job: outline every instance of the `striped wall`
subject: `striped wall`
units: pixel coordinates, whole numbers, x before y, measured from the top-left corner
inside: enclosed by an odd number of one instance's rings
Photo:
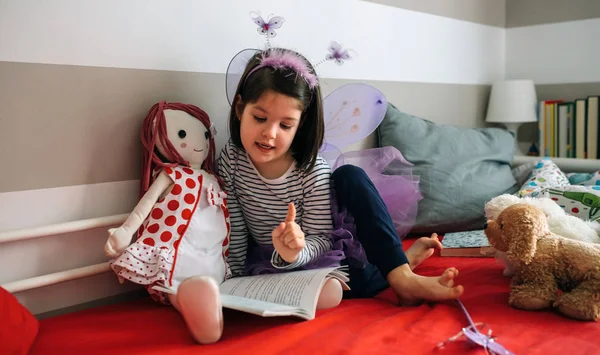
[[[505,27],[506,19],[506,0],[364,0],[372,2],[424,13],[476,23],[492,26],[501,27]]]
[[[506,0],[506,27],[510,28],[549,24],[575,21],[598,18],[600,12],[600,2],[592,0]]]
[[[401,105],[404,100],[421,104],[436,99],[425,91],[410,92],[410,98],[403,95],[402,84],[391,85],[387,83],[426,83],[439,90],[439,85],[460,92],[462,102],[477,106],[481,95],[469,96],[473,86],[484,94],[490,81],[504,76],[504,31],[498,28],[355,0],[309,0],[300,8],[291,0],[278,2],[233,0],[218,2],[182,0],[173,2],[133,0],[124,2],[116,0],[86,2],[84,7],[78,0],[32,1],[7,0],[2,2],[0,29],[0,74],[3,78],[0,114],[11,119],[0,121],[0,149],[0,160],[12,167],[11,172],[0,177],[0,192],[4,192],[129,180],[137,178],[139,152],[136,148],[139,124],[147,110],[157,99],[180,100],[196,104],[208,111],[220,131],[224,133],[228,107],[224,94],[224,75],[230,58],[240,49],[265,45],[248,13],[259,8],[286,17],[287,21],[272,44],[298,49],[316,62],[324,57],[330,40],[334,39],[358,52],[358,57],[341,67],[327,63],[318,68],[325,80],[324,90],[328,92],[340,85],[340,80],[360,80],[388,87],[386,94],[390,100]],[[439,121],[471,126],[481,124],[482,111],[467,116],[457,107],[439,111],[426,104],[426,111],[415,112]],[[25,141],[18,132],[34,132],[39,128],[42,132]],[[378,26],[364,26],[365,19],[377,19]],[[226,134],[218,137],[218,149],[224,144]],[[37,159],[38,164],[29,164],[27,158]],[[38,178],[39,170],[44,171],[44,179]],[[56,151],[61,151],[58,165]]]
[[[325,94],[347,82],[368,82],[379,88],[400,109],[438,122],[471,127],[482,127],[490,82],[505,76],[505,49],[504,6],[498,7],[497,2],[461,1],[462,6],[436,7],[425,1],[304,0],[301,7],[297,1],[238,0],[218,1],[178,0],[167,2],[155,0],[101,1],[55,0],[4,0],[0,4],[0,160],[4,168],[0,178],[0,231],[129,212],[135,205],[140,162],[139,127],[150,105],[161,99],[197,104],[209,113],[219,132],[216,148],[221,149],[227,138],[226,123],[225,74],[229,59],[240,49],[264,45],[248,13],[256,10],[283,16],[287,19],[272,44],[297,49],[316,62],[324,56],[330,40],[334,39],[357,52],[358,56],[341,67],[324,64],[319,67]],[[79,236],[65,235],[34,243],[16,243],[0,247],[0,283],[103,261],[104,230],[94,230]],[[22,303],[39,314],[132,290],[129,285],[119,285],[110,273],[96,277],[17,294]]]
[[[506,78],[528,78],[534,80],[539,100],[556,99],[572,100],[594,94],[600,94],[600,49],[598,45],[600,36],[600,1],[590,0],[506,0]],[[538,138],[536,123],[523,125],[519,133],[519,139],[530,143]]]

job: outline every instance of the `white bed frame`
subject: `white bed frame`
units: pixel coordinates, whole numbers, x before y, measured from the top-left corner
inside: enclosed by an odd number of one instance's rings
[[[94,238],[101,242],[106,238],[106,230],[111,227],[120,225],[126,218],[128,214],[117,215],[86,219],[64,223],[54,224],[33,228],[29,228],[0,232],[0,243],[3,247],[9,243],[23,243],[35,239],[56,237],[71,238],[67,236],[79,233],[91,238],[94,233]],[[106,288],[113,288],[112,294],[123,294],[136,288],[129,285],[119,285],[115,282],[106,280],[117,280],[110,269],[109,262],[102,262],[43,275],[10,282],[0,285],[5,289],[19,297],[22,293],[66,282],[87,278],[107,273],[105,281],[93,281],[94,285],[98,283],[107,282]],[[553,159],[564,172],[592,172],[600,169],[600,160],[590,161],[575,159]],[[37,302],[46,302],[46,291],[42,291],[32,301],[24,302],[26,307],[37,310],[37,315],[47,312],[54,313],[80,304],[82,300],[77,301],[65,302],[59,305],[54,302],[52,306],[44,307]],[[540,158],[519,156],[514,158],[513,167],[534,161]],[[99,299],[97,295],[87,295],[87,302]],[[107,293],[103,293],[100,298],[107,297]],[[78,292],[82,289],[76,287]],[[97,253],[102,253],[101,248]]]

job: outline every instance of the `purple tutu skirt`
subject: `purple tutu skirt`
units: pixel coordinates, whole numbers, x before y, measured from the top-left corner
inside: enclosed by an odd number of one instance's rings
[[[412,166],[395,147],[383,147],[345,153],[338,157],[332,167],[334,171],[339,167],[346,164],[350,164],[363,169],[374,185],[385,203],[400,238],[404,238],[410,231],[414,225],[418,209],[418,202],[423,198],[419,188],[419,177],[412,174]],[[333,246],[332,250],[298,269],[312,269],[339,266],[345,258],[348,264],[357,268],[362,268],[367,262],[367,258],[363,248],[356,237],[356,229],[353,217],[344,209],[339,208],[334,190],[332,193],[331,208],[334,228],[330,234]],[[274,268],[271,264],[271,258],[274,249],[272,245],[259,245],[251,242],[248,248],[246,266],[245,270],[247,275],[252,275],[281,272],[282,270]]]

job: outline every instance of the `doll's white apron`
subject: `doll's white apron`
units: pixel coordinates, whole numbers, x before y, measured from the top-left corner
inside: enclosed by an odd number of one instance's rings
[[[150,293],[158,293],[150,287],[157,284],[175,292],[182,281],[192,276],[212,276],[219,283],[230,276],[229,268],[225,259],[228,253],[230,225],[225,193],[220,190],[217,180],[209,173],[187,167],[173,167],[164,170],[173,182],[173,187],[167,195],[158,201],[138,232],[138,239],[110,264],[122,283],[126,280],[147,286]],[[159,293],[157,295],[161,300],[165,297]]]

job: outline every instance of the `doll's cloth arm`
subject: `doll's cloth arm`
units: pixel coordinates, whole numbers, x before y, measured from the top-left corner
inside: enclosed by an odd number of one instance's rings
[[[244,271],[247,253],[248,232],[242,209],[236,196],[236,192],[232,183],[231,160],[229,155],[231,151],[228,144],[222,151],[218,163],[218,173],[224,184],[224,189],[227,194],[227,205],[230,215],[230,229],[229,253],[227,260],[233,277],[242,276]]]
[[[162,171],[155,180],[130,214],[121,227],[126,231],[128,235],[133,235],[140,227],[149,214],[156,203],[161,196],[173,182],[166,172]]]
[[[297,215],[296,220],[305,235],[305,246],[300,253],[297,260],[293,263],[288,263],[274,250],[271,261],[272,265],[279,269],[292,269],[306,265],[308,263],[318,259],[323,254],[332,250],[332,242],[329,236],[333,228],[331,212],[331,193],[330,186],[331,170],[324,160],[318,159],[314,169],[303,177],[302,181],[303,199],[302,215]]]

